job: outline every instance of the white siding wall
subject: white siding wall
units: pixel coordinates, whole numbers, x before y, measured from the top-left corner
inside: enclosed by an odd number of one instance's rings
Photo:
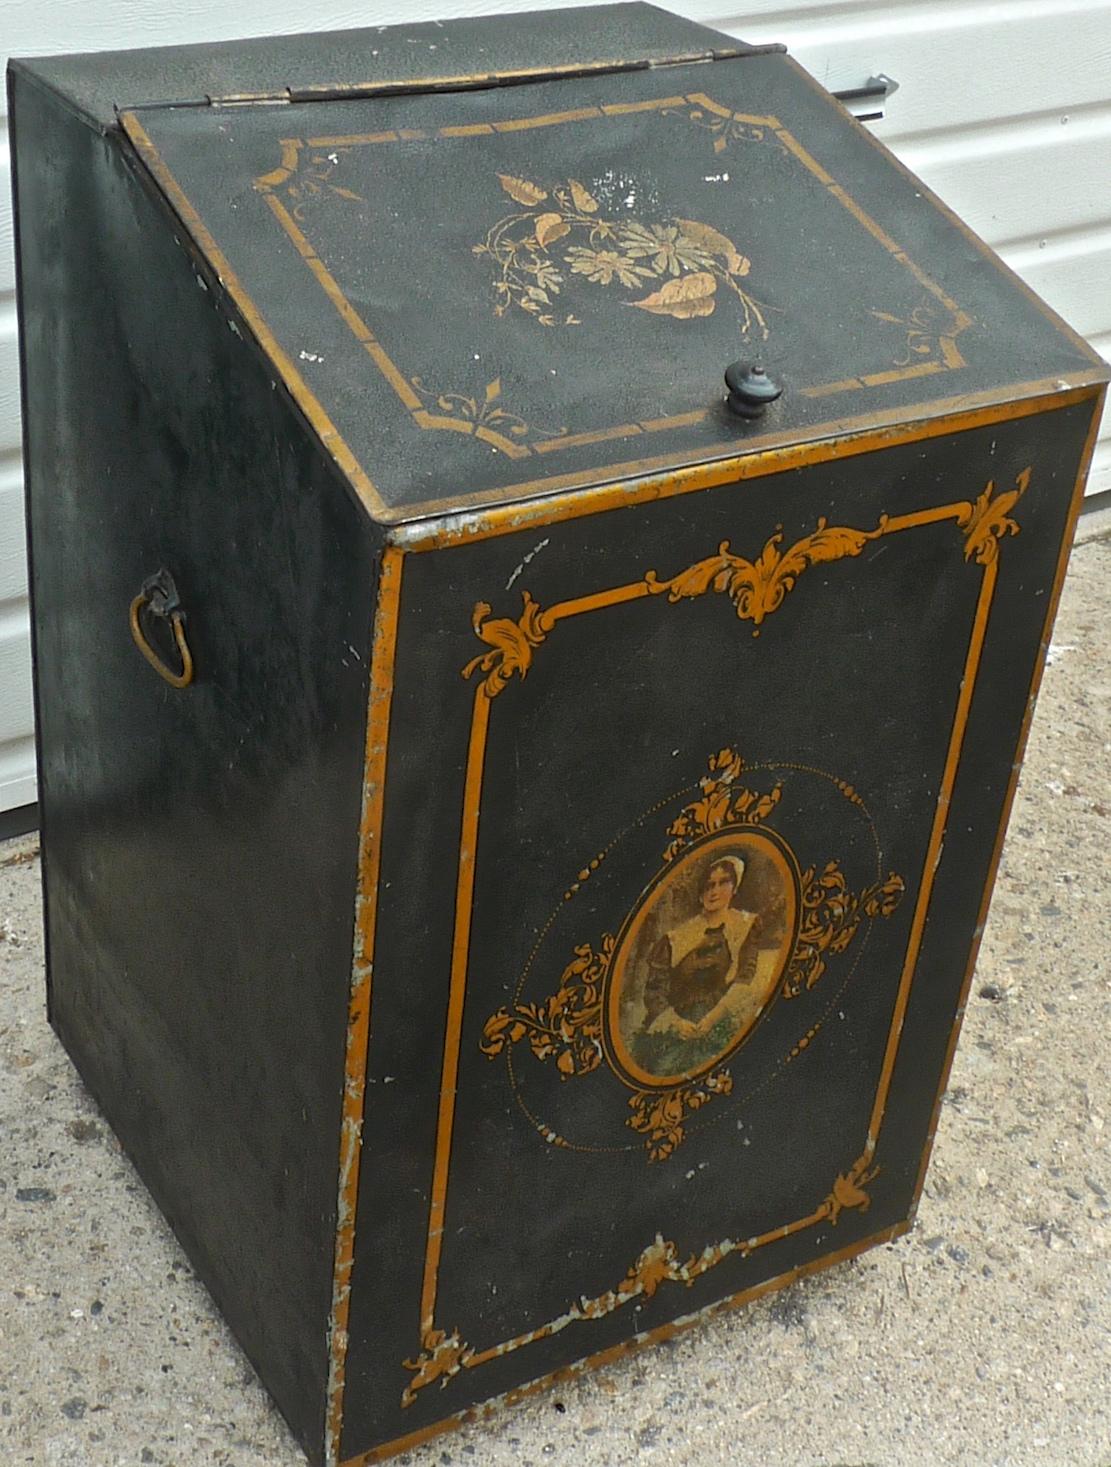
[[[737,0],[663,0],[669,8],[753,42],[780,41],[831,90],[858,86],[880,71],[902,84],[875,131],[1106,356],[1111,356],[1111,0],[832,0]],[[343,0],[238,0],[65,0],[1,0],[0,43],[7,54],[28,55],[172,43],[536,8],[543,0]],[[11,213],[6,121],[0,117],[0,811],[34,800],[29,641],[23,539]],[[1089,493],[1111,489],[1111,413],[1094,464]]]

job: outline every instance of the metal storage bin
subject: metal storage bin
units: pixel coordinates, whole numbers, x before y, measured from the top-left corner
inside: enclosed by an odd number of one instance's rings
[[[1108,370],[791,58],[631,5],[209,47],[16,62],[12,74],[50,1014],[60,1037],[313,1462],[368,1462],[426,1438],[480,1406],[896,1236],[913,1218],[1045,652]]]

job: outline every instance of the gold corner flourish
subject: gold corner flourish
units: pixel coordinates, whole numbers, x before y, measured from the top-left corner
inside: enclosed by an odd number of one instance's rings
[[[415,1372],[402,1393],[401,1403],[404,1408],[414,1403],[417,1391],[438,1380],[442,1389],[461,1369],[467,1367],[475,1352],[461,1337],[457,1328],[449,1333],[443,1330],[432,1328],[426,1331],[422,1339],[422,1349],[415,1359],[403,1361],[404,1368]]]
[[[533,650],[545,641],[551,622],[526,589],[523,593],[523,611],[518,619],[491,617],[491,605],[485,602],[476,603],[472,617],[472,625],[477,636],[490,646],[490,650],[471,659],[462,670],[462,676],[469,679],[477,670],[485,674],[482,686],[488,698],[496,697],[515,675],[524,678],[531,664]]]
[[[774,117],[760,117],[736,112],[714,101],[703,93],[694,93],[685,98],[683,106],[663,108],[663,115],[680,118],[709,133],[713,140],[713,152],[723,153],[731,142],[759,143],[773,139],[782,143],[778,136],[779,123]]]
[[[409,377],[410,386],[424,405],[412,410],[413,419],[420,427],[447,429],[473,435],[512,458],[527,457],[531,451],[529,440],[551,441],[567,436],[567,426],[551,429],[533,424],[506,406],[502,398],[502,382],[500,376],[486,383],[481,392],[470,394],[458,391],[430,389],[420,375]]]
[[[254,188],[260,193],[281,192],[289,200],[292,217],[300,223],[304,223],[306,205],[329,194],[350,202],[365,203],[364,197],[336,180],[341,160],[353,150],[348,146],[338,146],[327,152],[311,151],[306,154],[304,141],[297,139],[284,139],[281,143],[281,164],[275,169],[254,179]]]
[[[836,1226],[842,1213],[848,1209],[866,1213],[871,1203],[871,1196],[865,1189],[880,1175],[881,1167],[872,1163],[872,1151],[866,1150],[845,1173],[837,1175],[830,1192],[824,1200],[818,1212],[827,1219]]]
[[[527,1333],[478,1351],[464,1342],[457,1329],[449,1333],[430,1327],[423,1336],[423,1349],[415,1359],[402,1361],[405,1368],[415,1373],[402,1392],[401,1406],[412,1406],[418,1391],[438,1380],[442,1388],[462,1370],[476,1367],[543,1338],[548,1338],[574,1323],[603,1319],[638,1298],[652,1299],[665,1283],[679,1284],[688,1288],[731,1256],[747,1257],[763,1246],[827,1219],[834,1226],[845,1211],[868,1212],[872,1199],[867,1189],[882,1170],[873,1163],[871,1152],[866,1152],[845,1172],[836,1176],[829,1192],[810,1215],[790,1224],[747,1239],[725,1238],[683,1258],[678,1245],[658,1232],[652,1242],[642,1249],[616,1286],[592,1297],[581,1296],[564,1313]]]
[[[993,563],[998,555],[1000,542],[1005,535],[1015,536],[1021,531],[1018,523],[1010,514],[1029,486],[1032,470],[1029,465],[1017,474],[1014,489],[996,495],[994,480],[990,481],[974,503],[966,503],[961,506],[956,522],[965,535],[964,558],[985,567]]]
[[[927,295],[904,316],[874,308],[869,313],[876,319],[901,329],[904,333],[903,350],[892,362],[896,369],[912,369],[916,374],[923,374],[929,370],[958,367],[964,363],[955,339],[973,324],[973,318],[950,300]]]

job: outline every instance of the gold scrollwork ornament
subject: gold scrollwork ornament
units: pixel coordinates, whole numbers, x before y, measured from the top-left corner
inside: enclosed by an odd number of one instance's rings
[[[1019,534],[1019,525],[1010,513],[1028,488],[1032,470],[1029,466],[1016,474],[1016,488],[996,495],[994,481],[990,481],[974,503],[965,503],[957,522],[965,536],[965,559],[974,561],[983,567],[995,562],[999,552],[999,543],[1005,535],[1013,536]]]
[[[483,687],[487,697],[492,698],[502,691],[514,675],[524,678],[531,664],[533,650],[545,640],[549,627],[543,612],[526,589],[523,593],[523,612],[516,621],[509,618],[491,618],[491,605],[484,602],[477,603],[472,614],[475,634],[492,649],[472,659],[463,669],[462,676],[468,679],[476,670],[485,673]]]
[[[457,1328],[449,1332],[433,1328],[426,1330],[422,1340],[422,1349],[416,1359],[402,1361],[405,1368],[414,1372],[401,1397],[402,1407],[413,1403],[417,1391],[438,1380],[442,1389],[462,1369],[467,1366],[475,1351],[462,1340]]]
[[[417,1392],[438,1381],[443,1389],[457,1374],[556,1333],[576,1323],[601,1320],[637,1299],[650,1300],[666,1283],[688,1287],[732,1256],[747,1257],[759,1248],[782,1237],[782,1229],[776,1228],[759,1237],[744,1239],[724,1238],[684,1258],[677,1244],[660,1233],[639,1254],[616,1286],[592,1297],[580,1296],[560,1316],[519,1336],[480,1351],[465,1343],[457,1329],[449,1332],[430,1327],[424,1333],[421,1353],[402,1364],[413,1373],[401,1396],[401,1405],[408,1408],[415,1401]],[[837,1175],[829,1192],[807,1220],[811,1225],[826,1219],[835,1226],[845,1211],[867,1212],[872,1200],[866,1189],[881,1172],[867,1151],[844,1173]]]
[[[781,550],[782,532],[771,535],[757,559],[751,560],[731,553],[728,540],[720,543],[717,554],[696,563],[671,578],[662,580],[651,570],[644,576],[650,594],[665,594],[670,602],[698,598],[708,593],[725,594],[732,603],[740,620],[753,622],[755,636],[765,618],[779,608],[806,568],[860,555],[867,543],[885,534],[886,516],[882,516],[875,530],[864,531],[849,527],[829,526],[824,517],[818,519],[816,529],[790,546],[786,551]]]
[[[526,1045],[538,1062],[553,1062],[563,1082],[589,1074],[610,1063],[604,1040],[604,1008],[617,948],[615,935],[606,932],[598,944],[580,943],[562,972],[556,992],[538,1002],[517,1001],[492,1013],[484,1025],[480,1051],[492,1060],[518,1044]],[[903,879],[893,872],[858,892],[851,891],[837,861],[829,860],[819,872],[812,866],[802,874],[801,911],[797,933],[777,987],[784,999],[793,999],[815,987],[826,970],[828,959],[847,950],[863,922],[893,915],[905,888]],[[735,749],[724,748],[709,758],[707,772],[699,781],[699,795],[684,806],[667,827],[668,843],[662,855],[665,868],[698,843],[723,834],[756,830],[774,814],[784,790],[779,779],[763,790],[741,781],[745,761]],[[617,1076],[633,1090],[625,1125],[642,1137],[649,1162],[665,1162],[684,1141],[688,1118],[714,1099],[733,1092],[731,1071],[721,1064],[705,1073],[654,1086]]]

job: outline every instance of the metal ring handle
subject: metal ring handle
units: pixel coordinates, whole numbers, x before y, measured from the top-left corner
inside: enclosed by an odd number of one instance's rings
[[[137,596],[132,600],[129,611],[130,630],[135,644],[146,660],[169,685],[177,689],[188,687],[194,680],[194,662],[185,634],[184,613],[180,608],[174,583],[168,572],[162,571],[147,580]],[[142,628],[140,617],[142,609],[151,604],[155,613],[169,619],[182,664],[182,672],[176,673],[164,662],[149,642]]]

